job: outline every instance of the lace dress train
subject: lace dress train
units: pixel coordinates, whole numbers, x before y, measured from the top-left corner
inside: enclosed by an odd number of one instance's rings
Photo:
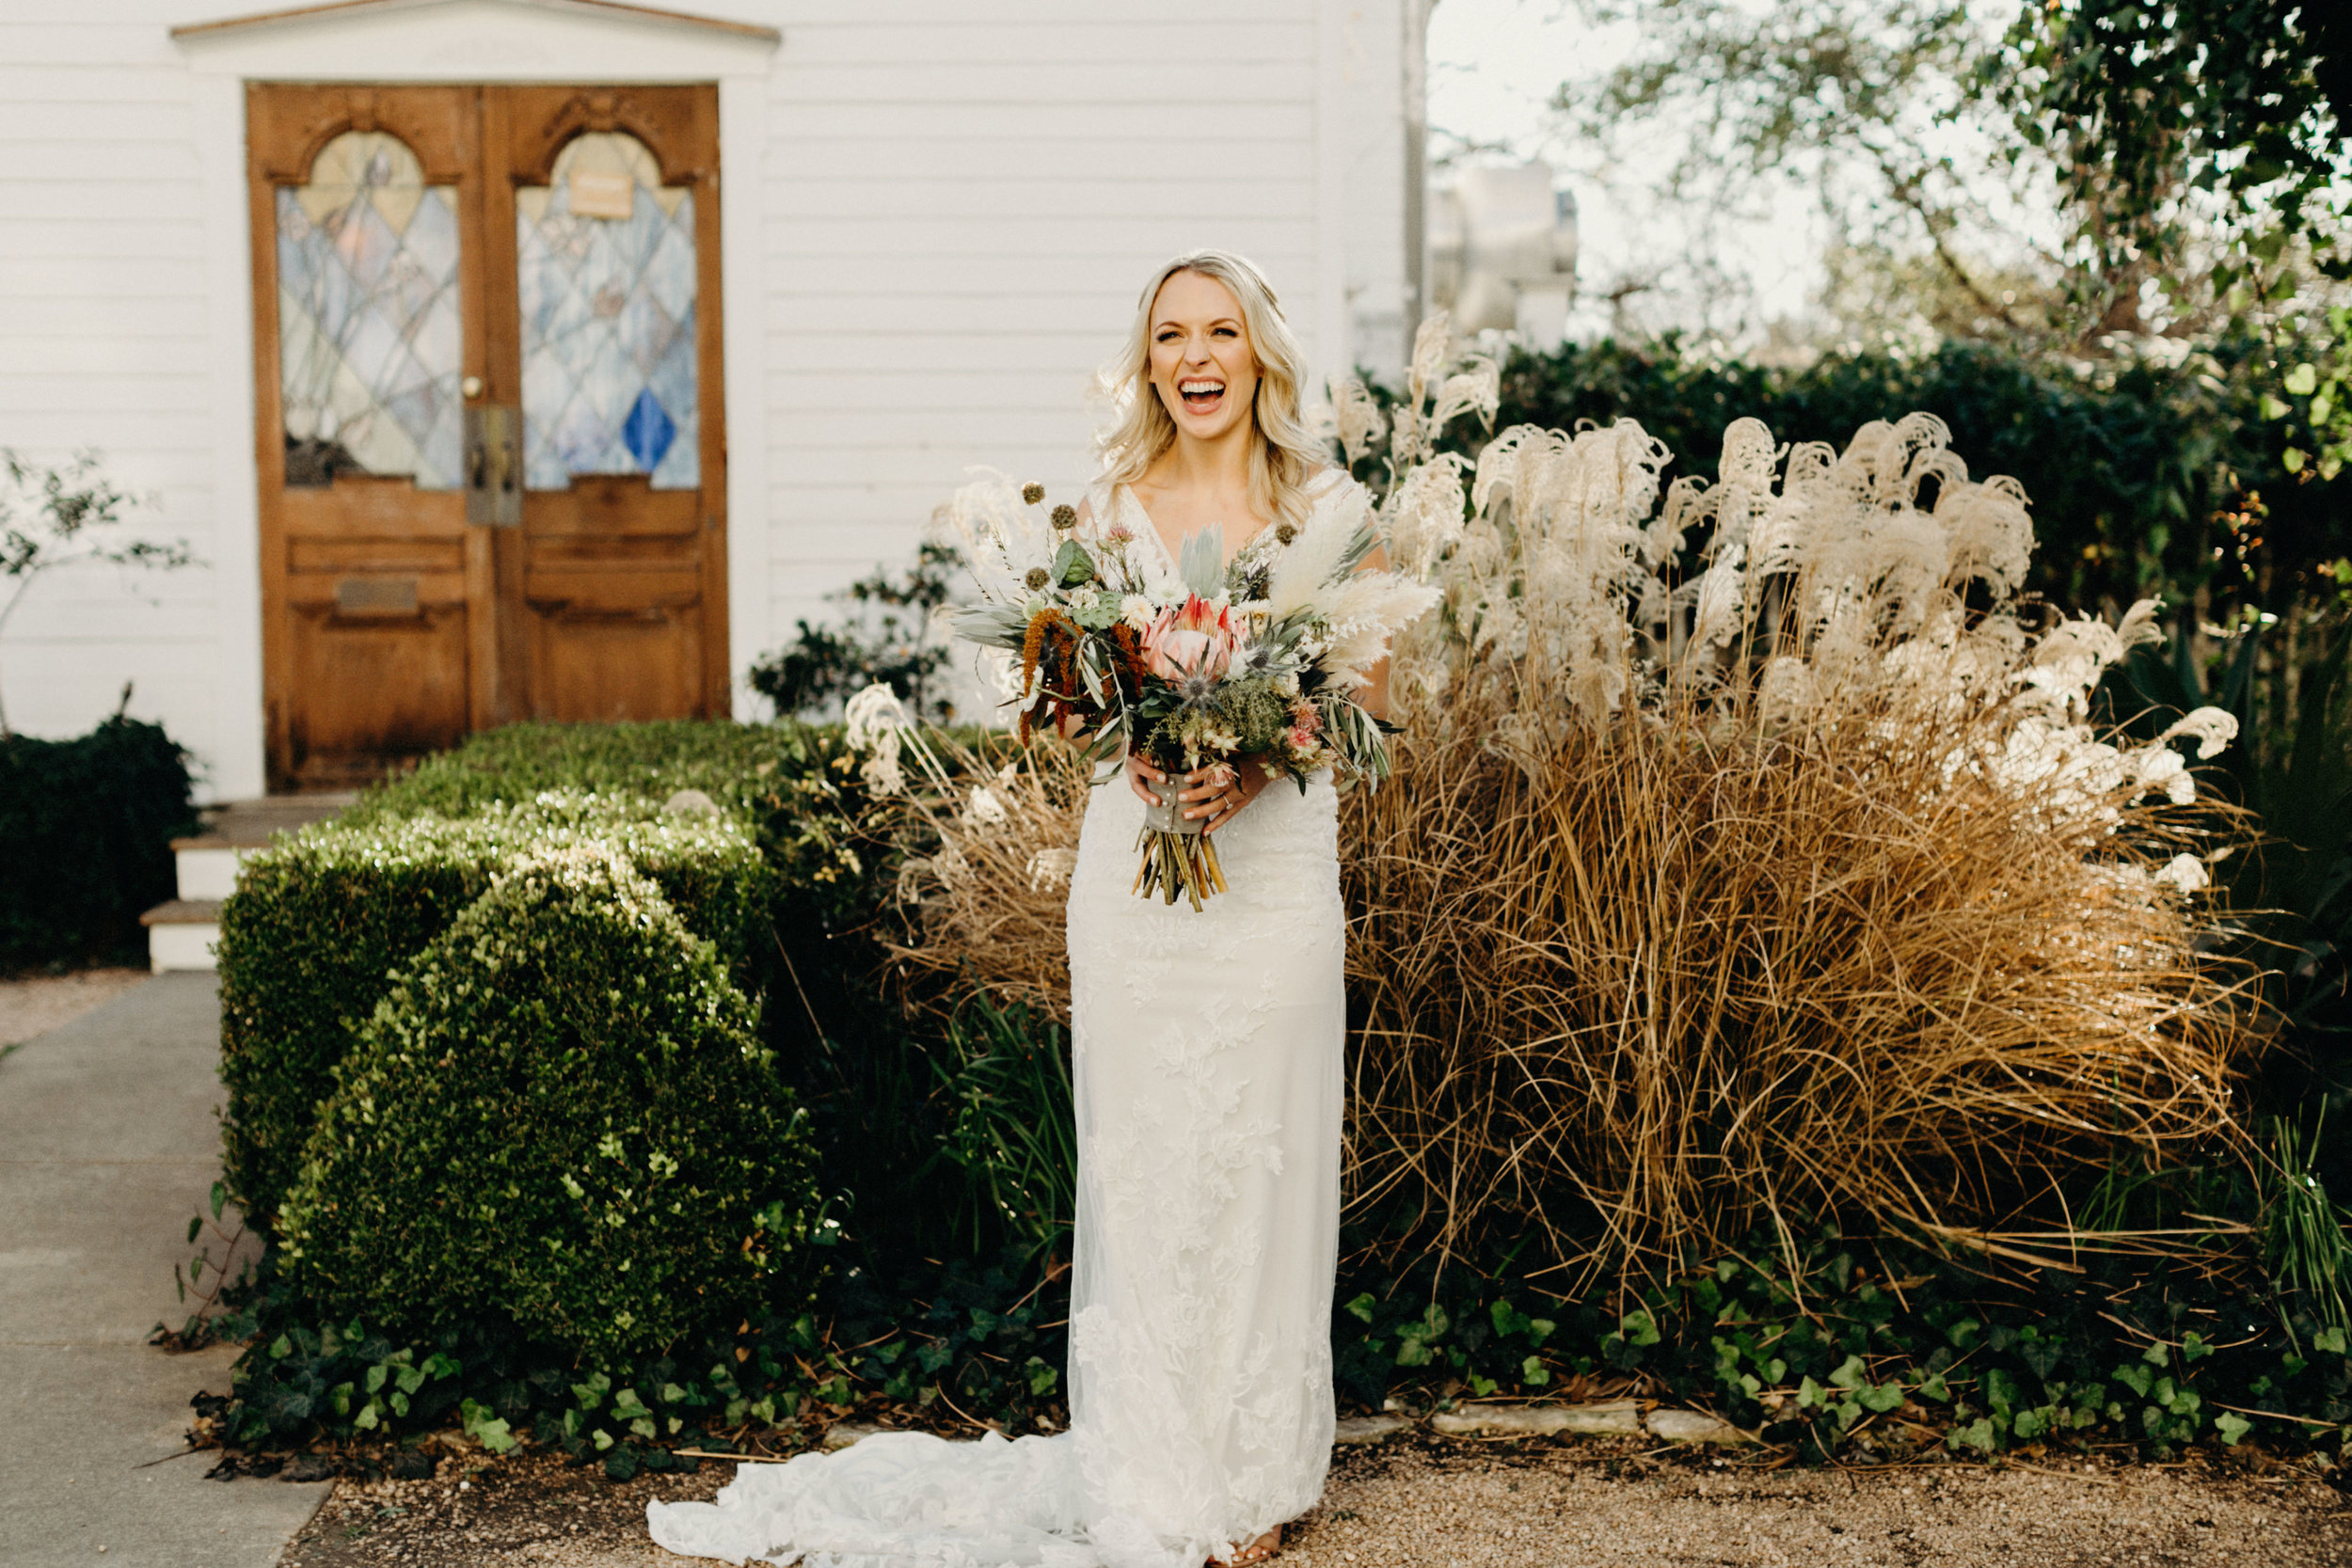
[[[1098,788],[1086,815],[1068,910],[1079,1162],[1069,1376],[1073,1423],[1067,1434],[956,1443],[915,1433],[875,1435],[839,1453],[804,1455],[782,1465],[743,1465],[713,1504],[648,1505],[653,1540],[675,1553],[827,1568],[1196,1568],[1311,1508],[1324,1484],[1334,1430],[1329,1330],[1338,1222],[1344,1012],[1335,791],[1325,777],[1306,788],[1276,783],[1216,835],[1230,889],[1200,911],[1147,901],[1131,894],[1143,806],[1120,780]],[[1097,496],[1094,517],[1116,517],[1124,494]]]

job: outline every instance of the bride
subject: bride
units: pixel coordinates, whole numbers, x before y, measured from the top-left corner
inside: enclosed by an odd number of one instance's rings
[[[1131,754],[1124,785],[1098,788],[1086,813],[1068,909],[1078,1175],[1066,1434],[953,1443],[917,1433],[874,1435],[843,1451],[740,1468],[713,1504],[648,1505],[653,1540],[675,1553],[866,1568],[1037,1564],[1046,1568],[1194,1568],[1263,1561],[1321,1494],[1335,1430],[1329,1338],[1340,1191],[1344,944],[1331,779],[1275,788],[1251,765],[1236,779],[1182,775],[1184,808],[1215,834],[1230,888],[1200,911],[1133,895],[1136,838],[1159,771]],[[1152,277],[1124,351],[1104,372],[1120,416],[1103,439],[1104,471],[1081,510],[1080,531],[1123,537],[1169,578],[1185,538],[1211,530],[1226,559],[1279,551],[1320,507],[1363,504],[1359,486],[1323,464],[1300,409],[1303,356],[1264,277],[1243,257],[1209,249],[1173,259]],[[1364,705],[1382,712],[1384,664]]]

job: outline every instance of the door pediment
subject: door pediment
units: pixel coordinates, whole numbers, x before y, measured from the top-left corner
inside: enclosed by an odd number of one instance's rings
[[[170,35],[193,69],[253,80],[455,81],[459,80],[690,81],[765,73],[782,35],[773,27],[606,0],[344,0],[176,27]]]

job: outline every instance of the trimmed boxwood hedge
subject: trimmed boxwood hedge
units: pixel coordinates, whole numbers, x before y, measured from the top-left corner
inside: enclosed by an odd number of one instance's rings
[[[369,792],[341,820],[353,827],[428,814],[462,817],[493,806],[523,805],[547,791],[580,791],[659,804],[679,790],[698,790],[753,832],[769,861],[788,886],[805,890],[847,889],[864,870],[843,830],[856,813],[854,758],[846,757],[837,729],[787,721],[755,726],[724,721],[672,721],[616,724],[521,723],[484,733]]]
[[[804,1120],[755,1034],[755,1008],[730,980],[715,944],[693,934],[658,888],[608,840],[551,841],[502,875],[400,974],[363,1028],[311,1134],[278,1228],[282,1260],[295,1288],[339,1321],[353,1314],[392,1333],[425,1331],[485,1313],[516,1322],[539,1341],[606,1365],[649,1354],[718,1323],[806,1298],[816,1280],[805,1252],[818,1207]],[[702,875],[705,920],[743,879],[707,874],[729,855],[675,860]]]
[[[358,813],[303,831],[246,863],[236,893],[224,904],[219,956],[223,1021],[223,1078],[230,1093],[224,1137],[227,1179],[250,1217],[266,1225],[283,1201],[336,1067],[389,987],[389,975],[444,932],[487,890],[496,875],[528,855],[594,841],[618,849],[658,886],[691,931],[709,942],[739,982],[755,990],[774,880],[751,834],[736,816],[670,816],[643,797],[546,791],[514,804],[485,800],[472,816]]]
[[[32,967],[102,960],[136,961],[144,955],[139,913],[174,895],[175,876],[170,839],[198,832],[187,755],[159,726],[117,715],[84,736],[49,741],[17,735],[0,736],[0,974]]]

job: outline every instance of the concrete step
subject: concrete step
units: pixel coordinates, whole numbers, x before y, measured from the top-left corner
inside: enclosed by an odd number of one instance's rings
[[[218,937],[218,905],[234,892],[242,860],[267,847],[276,835],[334,817],[358,800],[353,792],[281,796],[219,803],[203,811],[204,831],[197,835],[173,840],[178,897],[141,917],[150,933],[151,963],[154,971],[215,969],[213,952]]]
[[[176,892],[180,900],[223,900],[234,891],[239,865],[247,855],[258,852],[261,847],[242,844],[225,836],[207,835],[172,840],[176,867]]]
[[[181,899],[156,906],[139,918],[149,932],[151,970],[158,974],[175,971],[211,971],[216,968],[215,950],[219,935],[220,902],[216,899]]]
[[[294,830],[335,816],[357,800],[356,793],[344,792],[270,797],[259,800],[224,802],[206,808],[203,838],[256,847],[266,846],[276,832]]]

